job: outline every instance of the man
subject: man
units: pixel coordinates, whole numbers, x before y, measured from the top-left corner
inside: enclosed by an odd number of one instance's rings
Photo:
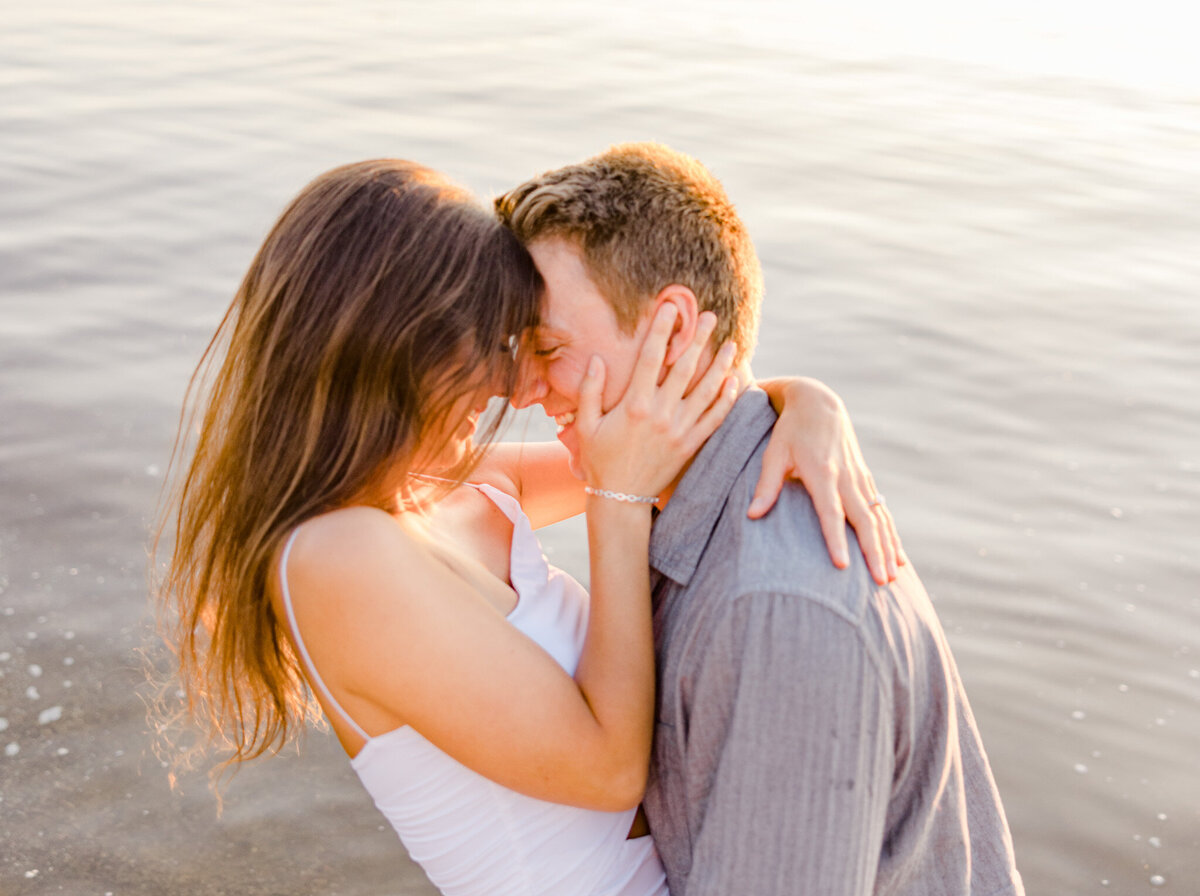
[[[747,386],[730,415],[663,497],[650,541],[659,683],[654,751],[645,807],[674,896],[749,894],[977,894],[1023,894],[1006,821],[979,736],[941,628],[912,566],[901,567],[891,585],[877,585],[858,558],[844,571],[830,567],[810,498],[801,487],[786,488],[774,510],[758,521],[747,515],[774,415],[761,390]],[[583,372],[593,353],[605,361],[604,408],[616,403],[628,383],[637,352],[653,314],[664,302],[676,305],[679,328],[667,351],[670,364],[690,341],[700,310],[712,310],[719,320],[713,345],[732,337],[747,384],[762,292],[761,272],[752,244],[720,184],[697,162],[661,146],[635,143],[533,179],[497,200],[498,215],[528,247],[547,284],[543,318],[533,346],[538,363],[517,403],[538,402],[559,423],[561,440],[573,454],[579,447],[572,429]]]

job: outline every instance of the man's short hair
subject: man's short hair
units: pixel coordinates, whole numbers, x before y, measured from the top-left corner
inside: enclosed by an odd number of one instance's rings
[[[674,282],[692,289],[700,309],[714,312],[719,320],[713,338],[715,346],[731,338],[737,343],[739,359],[748,359],[755,344],[763,289],[761,268],[751,240],[720,182],[697,160],[657,143],[620,144],[586,161],[550,171],[524,183],[494,200],[498,217],[526,246],[542,238],[561,238],[578,246],[589,274],[611,304],[623,332],[632,333],[648,301]]]

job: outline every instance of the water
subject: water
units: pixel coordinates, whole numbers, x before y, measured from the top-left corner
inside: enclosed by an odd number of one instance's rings
[[[232,780],[220,819],[200,777],[172,795],[145,735],[137,654],[145,626],[144,544],[187,377],[260,239],[286,201],[315,173],[348,160],[407,155],[443,170],[485,195],[622,139],[660,139],[701,158],[722,178],[757,239],[769,286],[757,372],[811,372],[839,389],[950,636],[994,764],[1030,894],[1193,893],[1200,874],[1200,563],[1200,71],[1166,3],[1104,15],[1065,5],[851,5],[834,14],[815,4],[666,4],[651,16],[624,1],[589,10],[552,4],[279,3],[7,3],[0,43],[0,789],[0,893],[432,893],[368,803],[331,738],[316,731],[296,754],[253,764]],[[559,564],[584,572],[578,525],[548,532],[547,550]]]

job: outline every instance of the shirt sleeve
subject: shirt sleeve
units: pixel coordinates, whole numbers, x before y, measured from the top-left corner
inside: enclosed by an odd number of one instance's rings
[[[836,611],[811,600],[793,595],[756,593],[731,601],[697,662],[688,706],[685,771],[691,814],[692,860],[686,888],[687,896],[727,896],[732,893],[844,896],[872,893],[881,852],[893,770],[893,710],[859,627]]]

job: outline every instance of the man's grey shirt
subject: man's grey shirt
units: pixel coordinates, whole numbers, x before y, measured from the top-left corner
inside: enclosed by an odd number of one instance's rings
[[[906,566],[891,586],[876,586],[851,540],[852,568],[839,571],[831,563],[811,501],[803,488],[788,486],[767,518],[751,522],[746,516],[775,414],[760,389],[744,392],[721,427],[699,453],[653,527],[650,547],[659,683],[653,760],[645,806],[673,896],[900,894],[915,896],[1022,894],[1008,827],[972,714],[939,623],[916,575]]]

